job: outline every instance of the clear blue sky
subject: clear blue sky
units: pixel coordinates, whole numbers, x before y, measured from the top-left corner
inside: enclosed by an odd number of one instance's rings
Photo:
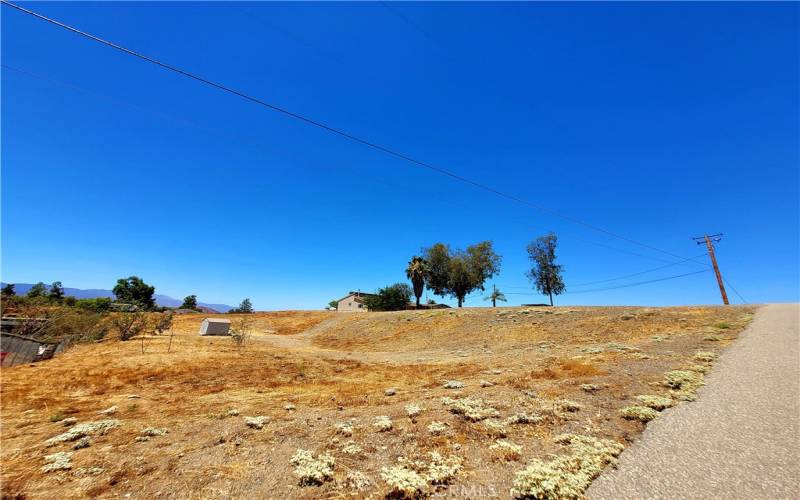
[[[798,301],[799,48],[797,3],[437,3],[203,3],[25,2],[25,6],[141,52],[502,190],[687,258],[704,253],[689,237],[723,231],[718,256],[723,273],[749,302]],[[660,278],[703,269],[699,264],[683,263],[644,275],[593,286],[571,286],[651,269],[677,259],[587,229],[465,185],[337,137],[115,51],[2,6],[2,56],[2,76],[2,280],[11,282],[60,281],[74,288],[111,288],[117,278],[136,274],[174,298],[196,293],[201,301],[235,304],[249,296],[258,309],[317,308],[355,288],[367,291],[404,279],[404,265],[420,248],[441,240],[458,248],[489,238],[503,257],[502,273],[493,281],[507,292],[525,292],[526,243],[549,230],[557,232],[569,292]],[[560,304],[683,304],[720,302],[713,274],[705,273],[649,285],[561,296]],[[508,295],[510,304],[544,301],[542,296]],[[465,305],[487,305],[476,292]]]

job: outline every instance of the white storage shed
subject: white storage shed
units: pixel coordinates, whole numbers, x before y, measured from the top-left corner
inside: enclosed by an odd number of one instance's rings
[[[202,336],[225,336],[229,335],[230,325],[230,320],[218,318],[206,318],[202,321],[199,333]]]

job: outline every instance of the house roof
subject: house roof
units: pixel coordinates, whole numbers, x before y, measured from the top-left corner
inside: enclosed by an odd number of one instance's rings
[[[351,296],[355,295],[358,297],[364,297],[375,296],[376,294],[360,292],[352,291],[350,291],[346,296],[341,298],[336,301],[339,302],[346,299]],[[356,302],[360,302],[357,297]]]

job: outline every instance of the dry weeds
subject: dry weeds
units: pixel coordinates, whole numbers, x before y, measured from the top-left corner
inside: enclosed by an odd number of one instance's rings
[[[76,347],[51,361],[2,371],[2,495],[41,498],[110,497],[114,496],[203,498],[242,497],[302,498],[383,496],[393,488],[381,474],[393,467],[418,474],[420,492],[442,490],[488,492],[507,498],[522,465],[507,460],[543,464],[517,484],[519,492],[536,490],[539,471],[549,468],[562,475],[564,469],[553,456],[582,465],[583,475],[569,487],[579,487],[610,459],[595,453],[584,438],[566,447],[553,438],[560,433],[586,434],[610,443],[626,444],[645,428],[641,421],[623,419],[619,412],[639,394],[650,394],[663,382],[674,392],[696,385],[703,375],[687,367],[705,367],[736,336],[749,319],[749,308],[504,308],[357,314],[290,312],[256,314],[253,339],[239,352],[229,339],[196,336],[203,315],[176,316],[172,327],[177,333],[168,354],[169,336],[150,336],[145,354],[136,343],[110,340]],[[90,435],[90,446],[73,451],[70,440],[47,448],[44,441],[69,431],[60,420],[73,419],[69,427],[98,421],[98,412],[115,405],[118,427]],[[302,449],[321,467],[311,467],[315,480],[302,482],[290,460]],[[269,417],[261,430],[249,428],[240,414]],[[441,398],[472,401],[457,415]],[[381,433],[372,425],[380,415],[390,418],[392,428]],[[443,389],[448,380],[463,381],[463,389]],[[170,430],[157,436],[142,436],[143,429]],[[337,424],[349,423],[350,435],[337,434]],[[704,341],[711,329],[720,333],[720,341]],[[54,463],[64,464],[67,456],[70,468],[42,468]],[[502,431],[508,444],[492,447]],[[465,417],[468,410],[481,417],[477,422]],[[395,396],[384,396],[386,387],[396,388]],[[586,390],[587,383],[603,390]]]

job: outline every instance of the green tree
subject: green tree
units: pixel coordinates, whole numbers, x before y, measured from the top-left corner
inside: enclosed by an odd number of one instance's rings
[[[553,295],[558,295],[564,292],[566,288],[561,275],[564,267],[556,263],[556,257],[557,237],[553,232],[533,240],[527,247],[527,251],[532,267],[526,274],[533,284],[535,289],[541,293],[549,296],[551,307],[553,304]]]
[[[379,289],[375,295],[365,296],[364,301],[367,309],[371,311],[392,311],[405,310],[410,301],[412,294],[411,288],[406,283],[398,283]]]
[[[468,294],[478,289],[484,291],[484,282],[499,273],[502,258],[494,252],[492,241],[484,241],[468,247],[466,251],[462,250],[451,251],[450,247],[442,243],[437,243],[431,247],[423,250],[424,257],[428,264],[427,285],[435,294],[444,297],[450,295],[457,299],[458,307],[462,307],[464,299]]]
[[[45,297],[48,291],[46,285],[42,282],[38,282],[30,288],[27,293],[27,297],[33,298],[40,297]]]
[[[153,296],[155,291],[155,287],[148,285],[140,278],[136,276],[132,276],[126,279],[122,278],[118,280],[113,290],[114,295],[119,302],[136,305],[146,310],[154,309],[155,305],[155,301]]]
[[[507,302],[505,295],[499,290],[495,287],[493,287],[492,293],[488,296],[483,299],[492,301],[492,307],[496,307],[496,302],[498,301]]]
[[[4,297],[9,297],[14,296],[16,295],[15,288],[14,290],[15,285],[10,283],[3,286],[1,292],[0,290],[0,294]]]
[[[253,308],[251,302],[249,298],[245,298],[240,304],[237,312],[244,313],[251,313],[253,312]]]
[[[426,276],[427,274],[427,263],[422,257],[414,256],[408,264],[406,271],[406,276],[412,283],[414,295],[416,299],[416,308],[419,309],[420,303],[420,299],[424,290]]]
[[[106,297],[97,297],[99,298],[79,299],[76,304],[78,308],[99,313],[108,312],[111,308],[112,302],[110,298]]]
[[[328,303],[329,308],[338,309],[338,300],[334,300],[336,299],[332,300]]]
[[[56,281],[51,284],[50,290],[47,297],[51,300],[59,302],[64,298],[64,290],[61,281]]]
[[[196,310],[197,308],[197,299],[196,295],[190,295],[186,297],[185,297],[181,306],[179,307],[182,309],[187,309]]]

